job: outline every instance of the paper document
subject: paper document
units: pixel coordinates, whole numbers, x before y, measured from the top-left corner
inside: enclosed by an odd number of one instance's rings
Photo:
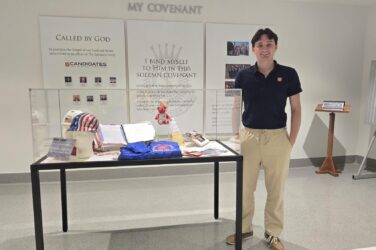
[[[155,130],[152,124],[148,123],[137,123],[133,124],[123,124],[122,126],[126,139],[127,142],[130,143],[144,141],[150,141],[155,139]]]
[[[100,138],[101,144],[123,144],[123,145],[127,144],[123,133],[121,125],[106,125],[100,124],[99,126],[98,133]]]

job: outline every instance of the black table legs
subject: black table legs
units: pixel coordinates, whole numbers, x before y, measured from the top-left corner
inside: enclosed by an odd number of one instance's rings
[[[31,175],[32,193],[33,201],[35,232],[36,250],[44,250],[44,241],[43,232],[42,215],[41,200],[40,185],[39,170],[32,167],[31,171]],[[60,175],[61,193],[62,215],[62,227],[64,232],[67,232],[68,228],[67,215],[67,207],[66,184],[66,176],[65,169],[60,169]]]
[[[60,178],[61,192],[61,196],[62,214],[62,226],[63,232],[67,232],[68,230],[67,210],[67,204],[66,179],[66,172],[64,168],[63,168],[61,169],[60,170]]]
[[[214,218],[217,219],[218,219],[219,213],[218,214],[219,196],[219,162],[214,162]]]
[[[39,250],[44,250],[43,230],[42,219],[41,197],[40,188],[39,170],[35,169],[31,169],[31,173],[32,195],[33,201],[34,219],[35,237],[36,249]]]
[[[40,169],[38,163],[35,164],[31,165],[31,176],[32,192],[34,216],[35,240],[36,246],[36,250],[44,250],[44,238],[43,234],[42,211],[41,199],[40,180],[39,171],[49,169],[60,169],[61,202],[62,212],[62,228],[64,232],[68,231],[67,201],[66,176],[66,166],[63,166],[46,168],[45,164]],[[236,223],[235,227],[236,239],[235,250],[241,250],[242,246],[241,236],[242,224],[242,203],[243,169],[243,159],[241,156],[237,156],[236,161]],[[214,218],[218,220],[219,214],[219,161],[213,160],[214,164]],[[229,159],[225,159],[225,161],[235,161],[235,159],[231,158]],[[210,162],[206,158],[201,162]],[[170,164],[176,162],[167,162]]]
[[[242,242],[241,238],[242,228],[242,203],[243,181],[243,161],[241,160],[242,161],[237,161],[236,170],[236,227],[235,231],[236,235],[236,240],[235,249],[237,250],[241,250],[242,248]],[[219,192],[219,162],[214,162],[214,218],[218,220]]]
[[[241,237],[242,231],[242,202],[243,182],[243,161],[242,159],[238,161],[237,160],[236,179],[236,240],[235,249],[237,250],[241,250],[242,248],[242,241]]]

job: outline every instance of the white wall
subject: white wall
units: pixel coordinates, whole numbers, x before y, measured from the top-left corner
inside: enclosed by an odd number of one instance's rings
[[[352,105],[352,113],[337,115],[335,133],[336,138],[334,155],[349,155],[358,154],[357,142],[361,118],[360,114],[362,89],[361,83],[365,84],[367,65],[363,68],[365,50],[364,49],[366,24],[376,22],[376,10],[370,16],[371,20],[367,20],[368,8],[343,5],[316,4],[274,1],[222,0],[213,1],[205,0],[200,1],[162,0],[152,2],[198,5],[203,5],[202,15],[193,15],[137,12],[127,12],[128,1],[115,0],[111,1],[88,0],[78,1],[69,0],[65,1],[47,0],[34,1],[24,0],[1,0],[0,5],[0,94],[0,105],[3,109],[0,125],[1,136],[0,165],[0,173],[28,172],[32,157],[31,129],[28,98],[28,88],[43,88],[38,17],[42,15],[133,19],[189,21],[206,22],[259,24],[272,25],[280,37],[279,50],[275,58],[281,63],[293,66],[298,70],[303,86],[302,100],[303,110],[303,119],[300,136],[294,149],[292,158],[320,157],[325,155],[328,118],[327,114],[315,114],[314,107],[324,99],[336,99],[345,100]],[[138,1],[146,3],[151,1]]]
[[[367,20],[365,41],[364,58],[364,62],[362,84],[362,97],[360,111],[359,127],[358,148],[357,154],[364,156],[368,148],[369,142],[373,134],[376,129],[376,125],[371,126],[365,123],[365,118],[369,86],[370,78],[371,62],[376,60],[376,34],[375,30],[376,24],[376,7],[372,7],[374,8],[370,8],[367,16]],[[376,159],[376,142],[370,152],[369,157]]]

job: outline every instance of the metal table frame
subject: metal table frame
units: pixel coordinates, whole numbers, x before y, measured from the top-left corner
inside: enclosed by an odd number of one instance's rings
[[[33,203],[36,250],[44,250],[44,245],[41,196],[39,172],[46,170],[60,170],[61,201],[62,211],[62,228],[64,232],[68,231],[66,180],[66,169],[80,169],[133,166],[142,165],[180,164],[187,163],[205,163],[214,162],[214,218],[218,220],[219,182],[219,162],[236,162],[236,216],[235,220],[236,230],[235,229],[236,239],[235,250],[242,250],[241,229],[242,231],[242,196],[243,174],[243,156],[239,154],[221,142],[216,141],[230,151],[234,155],[216,156],[190,157],[175,158],[155,159],[140,160],[104,161],[68,162],[50,163],[42,163],[47,157],[46,155],[34,163],[30,165]]]

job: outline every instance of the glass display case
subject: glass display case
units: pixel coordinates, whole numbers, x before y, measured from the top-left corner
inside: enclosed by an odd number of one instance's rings
[[[241,90],[236,89],[116,89],[29,89],[30,101],[34,159],[46,155],[54,137],[64,137],[70,124],[66,122],[67,117],[76,111],[89,113],[94,115],[100,124],[133,124],[147,121],[153,126],[156,132],[156,140],[166,140],[171,130],[172,123],[164,123],[164,119],[173,119],[174,128],[179,130],[183,134],[192,131],[197,131],[210,140],[218,139],[225,142],[235,150],[239,149],[236,135],[241,123]]]

